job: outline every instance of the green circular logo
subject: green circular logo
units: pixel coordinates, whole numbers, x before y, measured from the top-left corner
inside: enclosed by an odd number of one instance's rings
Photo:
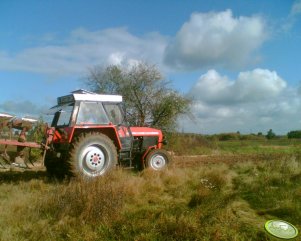
[[[298,229],[293,225],[285,221],[281,220],[270,220],[265,223],[265,228],[267,232],[274,236],[278,238],[286,239],[290,239],[294,238],[298,236]]]

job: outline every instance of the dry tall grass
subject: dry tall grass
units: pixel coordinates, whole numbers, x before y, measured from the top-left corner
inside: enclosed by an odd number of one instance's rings
[[[274,218],[283,218],[301,228],[301,188],[301,158],[297,156],[278,156],[273,159],[260,156],[238,160],[230,161],[231,157],[227,156],[224,162],[222,157],[212,162],[198,163],[194,165],[181,166],[178,159],[172,167],[162,172],[155,172],[148,170],[139,173],[117,170],[110,175],[92,180],[73,180],[64,183],[51,181],[39,176],[30,180],[21,177],[17,182],[5,180],[0,186],[0,241],[27,240],[146,240],[240,240],[275,240],[264,232],[263,225],[266,220]]]

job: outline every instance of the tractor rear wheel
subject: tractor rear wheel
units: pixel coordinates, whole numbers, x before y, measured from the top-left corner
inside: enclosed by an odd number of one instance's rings
[[[166,167],[169,163],[171,158],[168,152],[162,149],[153,149],[155,150],[151,150],[147,155],[146,160],[146,167],[153,170],[159,171],[165,169]]]
[[[116,148],[111,139],[104,134],[96,133],[88,133],[79,137],[79,139],[74,143],[73,148],[70,153],[70,160],[69,158],[72,174],[75,176],[79,176],[94,177],[103,175],[110,171],[117,163],[117,153]]]

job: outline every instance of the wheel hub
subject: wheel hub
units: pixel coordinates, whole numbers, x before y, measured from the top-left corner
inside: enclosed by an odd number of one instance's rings
[[[151,162],[152,168],[158,170],[163,168],[164,166],[165,168],[166,162],[166,161],[164,157],[160,155],[154,155],[151,160]]]
[[[86,166],[90,169],[96,171],[97,171],[101,170],[104,166],[105,162],[105,158],[104,154],[100,148],[94,146],[90,146],[90,147],[86,149],[85,162]]]

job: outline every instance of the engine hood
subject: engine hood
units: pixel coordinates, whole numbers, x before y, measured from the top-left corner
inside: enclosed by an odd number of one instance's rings
[[[130,127],[130,129],[132,133],[133,136],[158,136],[162,138],[162,132],[161,130],[147,127]]]

